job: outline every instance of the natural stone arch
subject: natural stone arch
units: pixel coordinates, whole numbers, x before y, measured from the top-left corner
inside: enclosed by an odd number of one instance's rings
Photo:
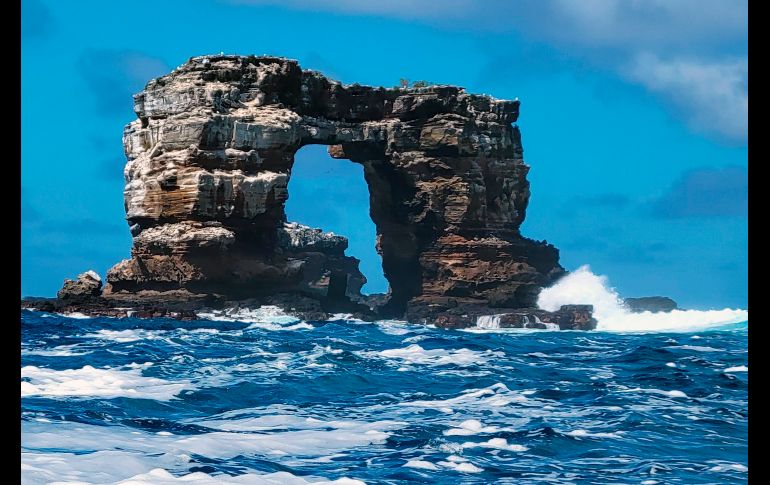
[[[106,293],[179,290],[242,297],[289,291],[314,292],[323,299],[329,291],[338,299],[341,275],[345,275],[344,293],[355,297],[349,283],[359,277],[355,259],[344,256],[345,240],[286,225],[284,202],[296,150],[307,144],[328,144],[330,155],[363,164],[385,275],[391,286],[391,300],[381,314],[419,318],[427,308],[433,313],[462,304],[515,308],[533,305],[537,290],[563,273],[555,247],[521,237],[519,231],[530,195],[518,128],[514,124],[520,103],[471,94],[458,87],[386,88],[339,84],[314,71],[303,71],[295,61],[275,57],[207,56],[193,58],[168,75],[152,80],[134,99],[138,119],[125,127],[124,144],[127,156],[125,197],[127,217],[134,239],[131,258],[110,269]]]

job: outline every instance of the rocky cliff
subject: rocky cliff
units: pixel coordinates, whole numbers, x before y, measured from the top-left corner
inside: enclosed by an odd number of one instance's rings
[[[344,255],[347,240],[287,222],[284,207],[296,151],[306,144],[327,144],[331,156],[362,164],[370,194],[370,212],[377,229],[377,247],[390,288],[386,303],[375,309],[378,315],[426,321],[443,312],[457,315],[456,320],[494,308],[534,307],[538,290],[564,273],[556,247],[528,239],[519,233],[530,195],[517,120],[520,103],[467,93],[460,87],[384,88],[342,84],[314,71],[302,70],[296,61],[273,57],[219,55],[195,57],[165,76],[152,80],[134,99],[137,119],[125,127],[123,141],[126,156],[124,197],[128,225],[133,236],[132,257],[115,265],[107,274],[106,296],[153,294],[221,295],[230,298],[260,297],[285,292],[297,292],[329,302],[357,299],[364,280],[354,259]]]

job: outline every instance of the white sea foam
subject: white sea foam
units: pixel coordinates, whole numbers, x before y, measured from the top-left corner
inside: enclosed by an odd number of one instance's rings
[[[701,311],[695,310],[675,310],[668,312],[649,312],[633,313],[624,304],[617,292],[609,286],[607,277],[593,274],[588,265],[584,265],[558,281],[553,286],[543,289],[538,298],[538,307],[548,311],[557,311],[563,304],[593,304],[598,330],[620,332],[692,331],[718,327],[748,321],[748,311],[739,309],[730,309]]]
[[[741,472],[745,472],[750,471],[748,467],[739,463],[723,463],[709,468],[709,472],[723,472],[732,471]]]
[[[447,460],[438,462],[438,466],[439,465],[446,468],[452,469],[459,472],[468,473],[479,473],[484,471],[483,469],[476,466],[466,460],[461,462],[451,461]]]
[[[401,320],[394,320],[381,320],[374,322],[382,332],[391,335],[400,336],[412,332],[420,330],[420,328],[410,324],[408,322]]]
[[[678,346],[674,346],[666,347],[668,349],[677,349],[690,350],[700,352],[726,352],[726,349],[720,349],[711,347],[703,346],[682,345]]]
[[[332,481],[313,478],[308,479],[294,475],[288,472],[278,472],[267,474],[246,474],[234,476],[224,475],[213,476],[202,472],[197,472],[177,477],[163,469],[154,469],[150,472],[132,477],[123,481],[118,482],[114,485],[169,485],[185,483],[200,485],[237,484],[270,485],[296,485],[319,484],[352,485],[366,485],[363,481],[344,478]],[[56,482],[52,485],[71,483],[75,485],[71,482]]]
[[[493,351],[489,350],[485,351],[475,351],[463,348],[454,350],[438,349],[426,350],[417,344],[412,344],[404,348],[389,349],[381,351],[366,351],[358,352],[359,355],[366,357],[377,357],[387,359],[396,359],[402,362],[413,364],[436,366],[447,365],[468,366],[484,363],[492,359],[505,356],[502,352]]]
[[[22,356],[33,356],[31,355],[50,357],[59,357],[82,356],[90,353],[93,351],[74,350],[79,347],[79,344],[72,344],[70,345],[62,345],[54,347],[50,349],[30,349],[26,347],[22,347]]]
[[[458,407],[472,407],[476,409],[489,407],[494,409],[506,406],[512,403],[526,403],[529,399],[526,397],[527,391],[517,392],[510,391],[507,386],[501,383],[497,383],[488,387],[480,389],[470,389],[463,392],[459,395],[452,398],[441,400],[422,400],[408,401],[399,403],[400,406],[418,407],[435,408],[450,413],[454,412],[453,408]]]
[[[250,323],[249,329],[278,330],[290,330],[313,329],[313,326],[293,316],[287,314],[279,307],[270,305],[266,305],[254,309],[246,308],[232,308],[224,310],[211,310],[197,313],[197,316],[204,319],[215,321],[224,321]]]
[[[725,369],[724,370],[725,373],[738,372],[748,372],[748,367],[746,366],[738,366],[734,367],[730,367]]]
[[[369,322],[356,318],[350,313],[333,313],[326,321],[338,321],[343,320],[350,323],[368,324]]]
[[[472,448],[488,448],[516,452],[523,452],[529,450],[526,446],[515,444],[509,444],[505,438],[493,438],[485,442],[476,443],[474,442],[466,442],[461,445],[463,449]]]
[[[724,464],[717,465],[709,469],[709,471],[717,472],[734,471],[743,472],[747,472],[749,468],[744,465],[736,463],[722,463]]]
[[[67,318],[78,319],[89,319],[94,317],[92,317],[79,312],[69,312],[67,313],[54,313],[57,315],[62,316]]]
[[[672,390],[668,391],[656,389],[632,388],[625,388],[627,389],[622,389],[618,392],[638,392],[652,394],[656,394],[674,398],[685,398],[689,397],[682,391],[678,390]]]
[[[26,380],[21,382],[21,397],[40,396],[58,398],[70,397],[85,398],[104,398],[108,399],[120,397],[166,400],[172,399],[182,391],[193,387],[188,381],[172,382],[157,378],[142,375],[142,370],[150,366],[150,362],[142,365],[135,364],[118,368],[97,368],[87,365],[79,369],[57,370],[33,366],[25,366],[21,368],[21,378]]]
[[[408,423],[397,421],[384,421],[366,422],[350,420],[323,420],[310,416],[301,416],[296,413],[297,409],[285,409],[275,408],[276,414],[267,414],[238,418],[241,414],[250,414],[250,410],[240,410],[236,412],[230,412],[204,420],[196,419],[189,422],[195,424],[218,430],[233,432],[259,432],[289,430],[327,430],[332,429],[365,434],[371,430],[380,431],[387,431],[402,427]],[[293,411],[295,414],[285,414],[280,411]],[[263,413],[271,408],[257,411]]]
[[[427,461],[421,460],[409,460],[402,466],[406,467],[430,470],[438,470],[438,467],[433,463]]]
[[[215,431],[192,435],[160,435],[119,426],[99,426],[64,422],[54,423],[24,422],[22,426],[22,448],[29,450],[48,450],[53,444],[57,447],[75,453],[91,453],[97,450],[108,451],[126,450],[144,455],[162,457],[161,461],[143,470],[169,464],[164,461],[170,456],[186,456],[199,455],[214,459],[227,459],[242,455],[256,455],[270,457],[318,458],[352,449],[384,444],[391,434],[389,430],[402,426],[406,423],[384,422],[339,422],[318,420],[313,426],[305,429],[281,429],[251,432],[247,431]]]
[[[366,485],[362,481],[346,478],[330,481],[324,478],[296,476],[288,472],[277,472],[264,474],[250,473],[233,476],[223,474],[211,475],[201,472],[190,473],[177,476],[162,468],[155,468],[147,472],[146,459],[126,453],[106,451],[80,455],[68,453],[22,453],[22,462],[21,466],[22,482],[26,484],[69,485],[170,485],[182,484],[203,485],[232,484],[275,485],[302,485],[317,484],[340,485]],[[121,463],[119,467],[109,466],[117,462]]]
[[[576,429],[565,433],[566,435],[574,437],[583,438],[620,438],[624,434],[622,431],[610,432],[590,432],[586,430],[582,429]]]
[[[120,343],[124,343],[148,339],[154,339],[159,337],[161,331],[157,331],[140,329],[112,330],[101,329],[94,333],[85,334],[84,337],[101,339]]]
[[[444,435],[449,436],[465,436],[494,433],[501,431],[501,428],[494,426],[486,426],[478,420],[470,419],[462,422],[443,432]]]

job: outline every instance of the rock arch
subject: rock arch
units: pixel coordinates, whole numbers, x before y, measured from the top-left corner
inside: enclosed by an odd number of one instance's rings
[[[106,294],[136,293],[149,290],[215,294],[238,298],[285,292],[299,292],[324,298],[357,297],[361,277],[355,258],[344,256],[347,240],[288,223],[283,209],[296,150],[307,144],[327,144],[330,155],[363,164],[384,272],[391,288],[389,302],[379,310],[381,315],[421,318],[424,314],[463,305],[515,308],[533,306],[538,289],[563,273],[556,247],[520,236],[530,194],[517,120],[520,103],[467,93],[459,87],[387,88],[340,84],[314,71],[302,70],[296,61],[272,57],[222,55],[195,57],[165,76],[150,81],[142,92],[133,97],[138,119],[125,126],[123,141],[127,159],[125,197],[127,219],[134,237],[131,258],[119,263],[108,272]]]

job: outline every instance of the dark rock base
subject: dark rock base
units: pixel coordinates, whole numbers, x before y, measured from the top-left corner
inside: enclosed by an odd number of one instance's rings
[[[149,318],[171,318],[181,320],[197,320],[197,312],[212,309],[239,308],[256,308],[267,305],[277,306],[288,314],[306,321],[325,321],[335,313],[345,313],[363,321],[371,321],[387,318],[377,312],[381,298],[369,304],[340,300],[320,300],[307,295],[295,293],[281,293],[269,297],[234,300],[213,295],[202,295],[185,292],[164,292],[147,291],[136,294],[85,297],[76,299],[40,298],[25,298],[21,300],[21,308],[56,313],[79,313],[90,316]],[[564,305],[556,313],[534,308],[491,308],[476,301],[466,301],[450,298],[412,302],[407,311],[406,320],[418,324],[433,324],[440,328],[457,329],[474,327],[489,328],[514,328],[580,330],[591,330],[596,328],[596,321],[592,316],[592,305]]]

